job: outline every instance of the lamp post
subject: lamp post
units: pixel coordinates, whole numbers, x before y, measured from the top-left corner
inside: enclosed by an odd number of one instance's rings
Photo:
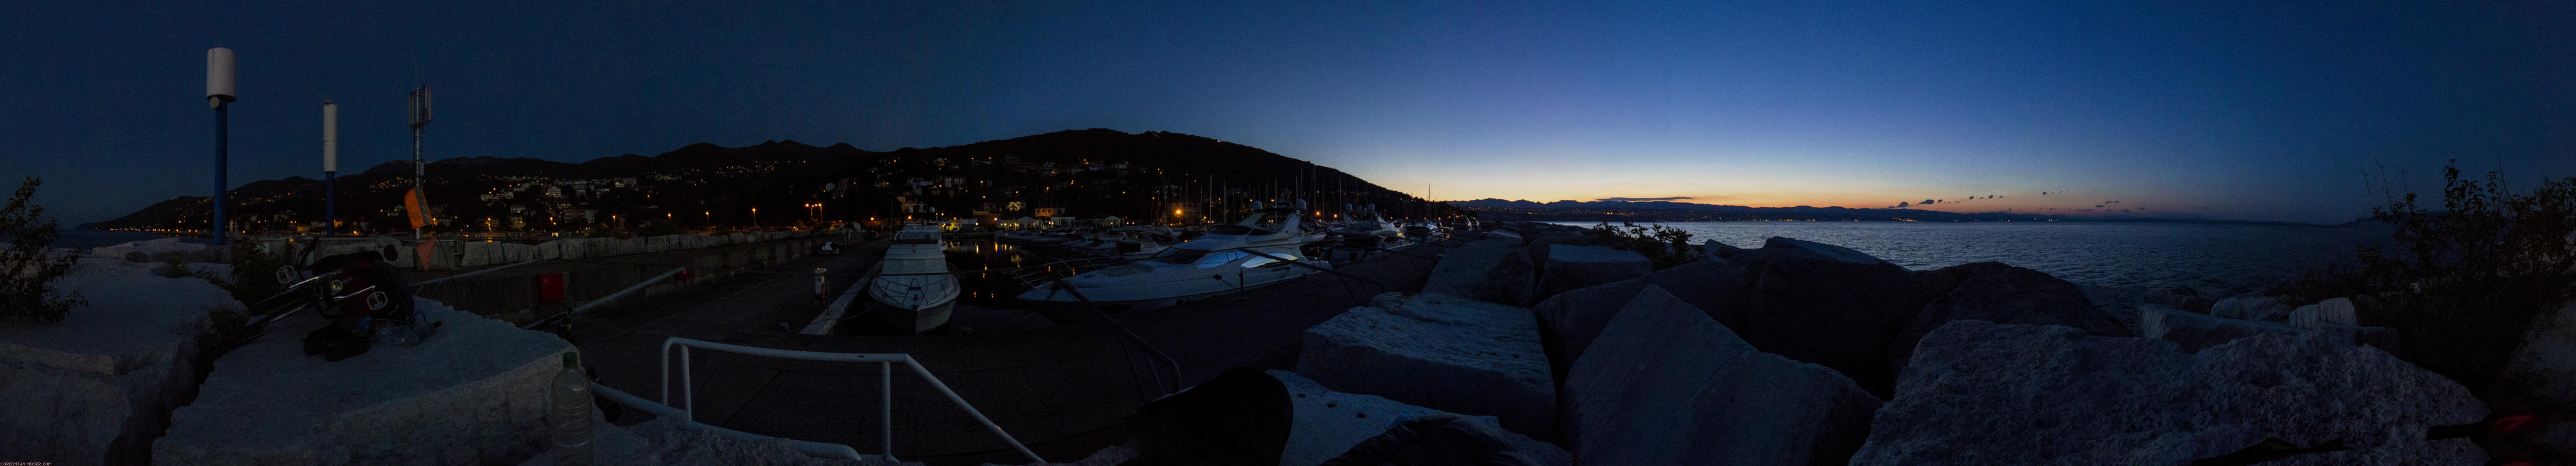
[[[236,63],[234,51],[228,48],[210,48],[207,53],[207,74],[206,87],[208,103],[216,112],[215,186],[210,223],[210,233],[213,246],[223,246],[227,244],[225,214],[228,197],[228,104],[236,100]]]

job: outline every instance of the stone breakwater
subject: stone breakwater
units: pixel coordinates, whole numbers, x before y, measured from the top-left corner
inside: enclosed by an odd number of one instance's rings
[[[2207,298],[2189,290],[2089,287],[1999,262],[1914,271],[1835,245],[1773,237],[1755,249],[1709,243],[1707,258],[1656,271],[1642,254],[1601,245],[1575,227],[1514,225],[1445,251],[1420,292],[1383,294],[1305,331],[1292,371],[1227,370],[1218,379],[1139,406],[1127,442],[1068,464],[1329,465],[1431,459],[1451,464],[1563,465],[1674,464],[2189,464],[2274,440],[2298,446],[2338,443],[2344,450],[2299,454],[2264,464],[2483,464],[2491,452],[2466,439],[2426,440],[2431,427],[2478,422],[2492,408],[2458,384],[2403,361],[2391,329],[2362,325],[2369,296],[2299,304],[2260,294]],[[93,298],[92,307],[132,308],[111,324],[0,327],[0,404],[0,437],[12,453],[34,451],[59,464],[169,464],[292,462],[302,464],[545,464],[534,405],[561,341],[423,303],[478,344],[470,360],[420,359],[396,347],[333,364],[304,361],[272,339],[205,366],[187,355],[221,291],[172,284],[122,260],[86,268],[83,291],[142,285],[160,291],[147,300]],[[598,430],[601,455],[623,464],[853,464],[802,457],[778,442],[726,440],[667,421]],[[2531,347],[2513,361],[2524,387],[2515,409],[2564,409],[2576,324],[2534,330]],[[2576,440],[2562,424],[2538,430],[2500,453],[2541,457]],[[106,346],[83,343],[85,332],[119,325],[157,336]],[[387,379],[331,374],[371,362],[412,368]],[[2542,317],[2576,323],[2575,304]],[[295,393],[336,393],[327,404],[296,398]]]
[[[1578,228],[1520,223],[1445,251],[1420,294],[1389,293],[1308,330],[1294,371],[1269,373],[1294,389],[1296,404],[1318,389],[1410,418],[1439,415],[1445,425],[1483,425],[1446,437],[1423,435],[1403,420],[1374,424],[1348,422],[1322,436],[1302,404],[1293,418],[1262,421],[1296,426],[1278,439],[1143,439],[1129,444],[1143,465],[1165,453],[1228,443],[1286,445],[1283,463],[1259,457],[1211,464],[1371,464],[1392,447],[1478,464],[2187,464],[2276,440],[2302,446],[2339,442],[2346,450],[2299,454],[2266,464],[2483,464],[2489,453],[2467,439],[2425,440],[2427,428],[2481,421],[2490,408],[2462,386],[2397,358],[2393,330],[2359,325],[2352,298],[2300,304],[2261,294],[2205,298],[2187,289],[2150,290],[2092,287],[1998,262],[1913,271],[1844,247],[1775,237],[1754,249],[1711,243],[1700,261],[1654,271],[1644,255],[1600,245]],[[1192,403],[1275,403],[1276,392],[1236,392],[1232,397],[1194,397]],[[1253,420],[1196,419],[1211,426]]]

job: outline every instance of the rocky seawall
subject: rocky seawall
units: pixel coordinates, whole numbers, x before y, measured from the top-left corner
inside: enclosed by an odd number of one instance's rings
[[[2494,411],[2462,385],[2404,361],[2391,329],[2361,325],[2353,297],[2298,304],[2262,294],[2208,298],[2186,289],[2148,290],[2087,286],[1999,262],[1914,271],[1844,247],[1776,237],[1753,249],[1709,243],[1701,260],[1656,270],[1644,255],[1613,249],[1575,227],[1514,223],[1445,251],[1419,294],[1388,293],[1309,330],[1294,371],[1271,373],[1289,384],[1446,414],[1490,427],[1433,442],[1397,423],[1354,427],[1412,441],[1370,440],[1319,463],[1318,440],[1298,428],[1282,439],[1297,464],[1368,464],[1396,447],[1479,464],[1559,464],[1530,451],[1564,452],[1572,464],[1812,465],[1817,464],[2487,464],[2491,452],[2477,441]],[[2564,330],[2538,331],[2516,366],[2544,391],[2575,361],[2551,356],[2576,345]],[[2568,435],[2561,429],[2531,435],[2546,440]],[[1139,459],[1157,458],[1156,448],[1138,447]],[[1273,464],[1259,458],[1215,464]],[[1338,429],[1333,439],[1361,435]]]

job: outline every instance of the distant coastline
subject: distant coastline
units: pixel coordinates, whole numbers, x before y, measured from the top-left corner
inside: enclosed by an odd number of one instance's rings
[[[1670,223],[1679,222],[1780,221],[1979,222],[2136,222],[2334,226],[2338,225],[2279,221],[2231,220],[2167,217],[2095,217],[2005,212],[1964,213],[1909,209],[1796,206],[1792,207],[1756,207],[1661,201],[1561,201],[1542,203],[1523,200],[1482,199],[1470,201],[1447,201],[1443,203],[1473,212],[1484,221]],[[2357,220],[2340,224],[2349,226],[2368,222]]]

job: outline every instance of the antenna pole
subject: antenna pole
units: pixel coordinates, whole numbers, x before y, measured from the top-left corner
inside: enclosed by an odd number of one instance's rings
[[[427,211],[428,201],[422,187],[425,176],[425,165],[422,148],[422,134],[425,127],[430,121],[430,90],[425,84],[411,94],[411,119],[410,126],[414,134],[414,149],[415,175],[413,179],[414,188],[413,192],[421,196],[421,205],[423,212],[413,213],[424,219],[432,218]],[[422,237],[421,227],[415,225],[414,232],[415,240]]]
[[[216,189],[212,202],[211,233],[212,245],[221,247],[227,245],[226,205],[228,201],[228,104],[219,103],[214,106],[216,117],[215,177]]]

